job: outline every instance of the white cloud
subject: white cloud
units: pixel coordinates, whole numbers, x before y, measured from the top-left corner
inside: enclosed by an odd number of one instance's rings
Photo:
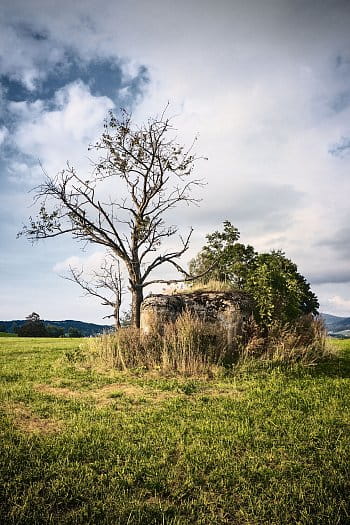
[[[8,175],[8,180],[13,183],[21,186],[29,184],[32,185],[40,183],[42,179],[42,171],[39,166],[28,164],[25,162],[11,161],[7,167]]]
[[[350,300],[346,300],[339,296],[335,296],[329,299],[329,301],[330,303],[335,305],[336,306],[341,306],[339,307],[350,309]]]
[[[38,24],[33,24],[37,27],[31,31],[31,17],[22,18],[20,13],[15,6],[6,6],[2,5],[0,9],[2,24],[0,21],[0,50],[1,70],[2,74],[21,82],[28,90],[33,91],[39,81],[43,79],[51,68],[59,62],[64,60],[64,48],[54,41],[44,38],[33,38],[33,34],[39,34],[43,28],[37,29]]]
[[[26,122],[30,120],[35,121],[38,117],[39,119],[41,115],[45,110],[45,103],[41,100],[37,100],[31,103],[24,101],[15,102],[11,102],[7,105],[9,110],[16,118]]]
[[[69,269],[72,268],[83,269],[86,274],[90,274],[90,273],[99,269],[103,260],[105,257],[105,252],[101,251],[97,251],[85,256],[82,255],[78,256],[74,255],[69,257],[62,261],[57,262],[53,267],[53,272],[61,274],[65,274],[69,273]]]
[[[99,136],[103,122],[108,110],[114,106],[113,102],[108,97],[93,97],[87,86],[80,82],[75,82],[58,91],[55,97],[55,109],[48,107],[40,100],[33,103],[21,102],[10,104],[11,111],[16,112],[22,119],[12,139],[21,152],[39,160],[50,174],[54,174],[64,168],[67,159],[74,165],[78,163],[86,168],[89,164],[87,157],[87,146]]]
[[[332,306],[335,311],[339,312],[339,314],[346,316],[350,316],[350,300],[344,298],[340,296],[337,295],[332,297],[328,300],[330,305]]]
[[[6,127],[4,126],[3,125],[0,129],[0,147],[5,140],[8,135],[8,131]]]
[[[350,309],[346,303],[342,304],[341,301],[350,301],[350,283],[336,283],[331,283],[317,284],[313,286],[313,290],[316,294],[319,300],[321,312],[328,313],[341,316],[350,317]],[[340,302],[336,299],[334,300],[335,297],[341,298]]]

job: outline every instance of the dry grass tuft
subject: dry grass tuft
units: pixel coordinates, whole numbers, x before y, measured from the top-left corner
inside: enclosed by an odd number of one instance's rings
[[[253,320],[248,328],[248,342],[241,350],[241,359],[256,357],[263,360],[291,363],[298,362],[307,365],[312,365],[329,356],[330,352],[326,344],[327,334],[322,320],[313,318],[312,316],[304,316],[292,324],[287,324],[283,325],[276,323],[271,326],[266,334],[262,334],[262,332]]]
[[[44,384],[39,384],[35,386],[35,390],[38,392],[51,395],[58,397],[71,398],[76,398],[81,396],[80,392],[76,390],[72,390],[66,387],[60,387],[52,386]]]
[[[7,412],[13,420],[16,427],[18,427],[22,432],[31,433],[49,434],[59,432],[62,428],[62,422],[49,418],[42,418],[33,413],[24,403],[17,403],[6,406]]]
[[[126,370],[140,368],[151,370],[157,370],[163,373],[171,371],[186,375],[214,374],[214,368],[223,364],[228,357],[227,336],[224,330],[214,324],[208,324],[196,318],[185,312],[174,323],[170,323],[164,326],[163,334],[155,332],[148,334],[142,334],[139,330],[130,327],[121,329],[116,334],[107,334],[94,338],[89,339],[87,343],[89,356],[94,362],[98,361],[106,366],[120,370]]]
[[[167,399],[180,396],[177,392],[164,391],[154,388],[149,388],[129,383],[112,383],[96,389],[90,389],[86,391],[74,390],[64,387],[58,387],[40,384],[35,386],[35,390],[41,393],[48,394],[58,398],[71,399],[80,399],[86,401],[92,401],[98,406],[102,407],[114,403],[116,398],[137,402],[140,401],[145,401],[152,404],[161,402]]]
[[[231,283],[212,279],[206,282],[199,280],[187,285],[175,286],[177,285],[172,285],[163,289],[162,293],[169,295],[182,294],[186,294],[196,292],[230,292],[238,290]]]
[[[231,292],[237,290],[231,283],[222,281],[214,280],[210,280],[206,283],[200,282],[195,282],[190,286],[181,290],[180,293],[203,292]]]

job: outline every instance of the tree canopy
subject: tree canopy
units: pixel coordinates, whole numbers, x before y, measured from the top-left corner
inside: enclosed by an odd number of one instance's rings
[[[190,273],[201,273],[207,270],[204,278],[204,282],[212,279],[230,282],[232,286],[246,291],[253,298],[255,319],[262,325],[266,327],[275,321],[285,323],[292,322],[304,314],[317,314],[319,304],[316,295],[310,290],[310,285],[298,271],[297,265],[287,258],[283,251],[272,251],[268,253],[257,253],[252,246],[239,243],[240,233],[229,221],[224,221],[223,226],[223,231],[216,231],[206,236],[207,241],[198,254],[190,263]]]
[[[223,224],[223,231],[216,231],[206,236],[207,242],[195,258],[191,260],[189,267],[191,275],[200,275],[205,274],[201,281],[206,282],[212,279],[220,281],[226,281],[231,283],[239,289],[244,288],[246,282],[248,269],[251,267],[256,255],[253,247],[249,245],[245,246],[244,244],[238,242],[240,235],[239,230],[226,220]]]

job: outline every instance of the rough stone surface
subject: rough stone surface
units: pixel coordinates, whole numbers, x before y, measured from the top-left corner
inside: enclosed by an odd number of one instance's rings
[[[192,293],[168,295],[161,294],[148,296],[143,302],[141,306],[141,330],[145,333],[149,333],[154,330],[161,331],[164,324],[170,322],[174,322],[185,310],[202,320],[209,323],[217,323],[224,327],[227,332],[228,341],[231,345],[235,338],[243,333],[244,322],[251,316],[252,312],[251,301],[245,292],[193,292]]]

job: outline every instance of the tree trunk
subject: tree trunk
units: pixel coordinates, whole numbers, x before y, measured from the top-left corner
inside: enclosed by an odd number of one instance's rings
[[[137,327],[135,328],[140,328],[140,312],[141,304],[143,300],[143,291],[142,287],[136,285],[132,290],[132,326]]]
[[[115,326],[115,330],[118,331],[121,326],[120,319],[120,305],[118,304],[116,304],[114,308],[114,314]]]

